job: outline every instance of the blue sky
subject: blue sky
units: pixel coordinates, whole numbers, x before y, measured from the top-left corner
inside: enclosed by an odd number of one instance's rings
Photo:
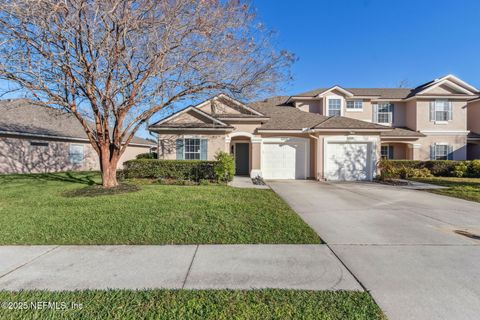
[[[290,95],[321,87],[329,87],[337,84],[346,87],[398,87],[401,82],[413,87],[451,72],[480,89],[480,0],[462,0],[458,1],[444,0],[311,0],[251,0],[257,9],[258,18],[270,28],[277,31],[275,42],[280,49],[286,49],[296,54],[298,61],[292,66],[293,81],[283,85],[283,89],[277,94]],[[141,130],[140,136],[148,136],[147,130]],[[157,114],[151,122],[162,116]]]
[[[475,86],[480,88],[480,0],[445,1],[405,0],[352,0],[348,1],[300,0],[293,1],[277,0],[252,0],[257,8],[259,19],[278,32],[276,42],[279,46],[296,54],[299,59],[292,68],[294,81],[284,89],[284,94],[289,95],[320,87],[328,87],[336,84],[348,87],[397,87],[402,81],[407,82],[408,86],[415,86],[446,74],[452,73]]]

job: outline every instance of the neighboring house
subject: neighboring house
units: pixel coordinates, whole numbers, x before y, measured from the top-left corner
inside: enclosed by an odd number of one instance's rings
[[[266,179],[304,179],[308,178],[332,180],[370,180],[375,176],[377,163],[380,158],[423,160],[433,159],[442,160],[450,159],[461,160],[467,159],[467,141],[472,150],[468,154],[478,157],[480,100],[477,89],[454,76],[448,75],[412,89],[400,88],[344,88],[337,86],[326,89],[319,89],[289,97],[275,97],[248,105],[222,94],[199,104],[182,110],[150,126],[151,131],[158,133],[158,154],[160,159],[212,159],[218,150],[231,152],[235,157],[237,175],[263,176]],[[470,122],[467,128],[467,103]]]
[[[99,163],[98,156],[88,140],[82,126],[73,115],[56,109],[35,105],[26,99],[0,100],[0,173],[20,173],[51,172],[71,170],[99,170]],[[124,161],[135,158],[137,154],[148,152],[157,145],[145,139],[135,137],[129,145],[119,161],[120,168]]]

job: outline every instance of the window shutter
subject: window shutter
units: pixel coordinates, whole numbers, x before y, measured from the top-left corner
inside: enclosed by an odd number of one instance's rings
[[[431,145],[430,148],[430,158],[431,160],[435,160],[436,159],[435,150],[435,145]]]
[[[394,104],[390,104],[391,119],[390,119],[393,126],[395,114],[395,106]]]
[[[448,147],[448,160],[453,160],[453,147],[454,146],[450,145]]]
[[[372,105],[373,109],[373,121],[374,123],[378,123],[378,104],[374,104]]]
[[[452,102],[450,100],[448,103],[448,119],[450,122],[453,118],[452,106]]]
[[[176,159],[179,160],[184,160],[184,140],[182,139],[177,139],[176,142]]]
[[[435,121],[435,103],[436,102],[432,101],[430,103],[430,121]]]
[[[392,146],[388,146],[389,150],[388,153],[389,151],[389,159],[394,159],[394,147]]]
[[[200,142],[200,160],[207,160],[208,154],[208,139],[201,139]]]

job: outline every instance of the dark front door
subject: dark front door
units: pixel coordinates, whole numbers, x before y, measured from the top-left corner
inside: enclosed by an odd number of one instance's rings
[[[236,170],[235,174],[238,175],[249,175],[249,144],[247,143],[236,143],[235,146],[235,166]]]

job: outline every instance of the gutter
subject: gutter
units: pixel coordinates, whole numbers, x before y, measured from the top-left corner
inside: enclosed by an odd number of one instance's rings
[[[37,134],[25,133],[21,132],[5,131],[0,130],[0,134],[14,136],[19,136],[35,138],[40,138],[56,140],[64,140],[76,142],[86,142],[90,143],[90,140],[85,138],[72,137],[64,136],[57,136],[51,135]],[[153,144],[130,143],[127,145],[132,146],[150,147],[155,147],[155,145]]]

